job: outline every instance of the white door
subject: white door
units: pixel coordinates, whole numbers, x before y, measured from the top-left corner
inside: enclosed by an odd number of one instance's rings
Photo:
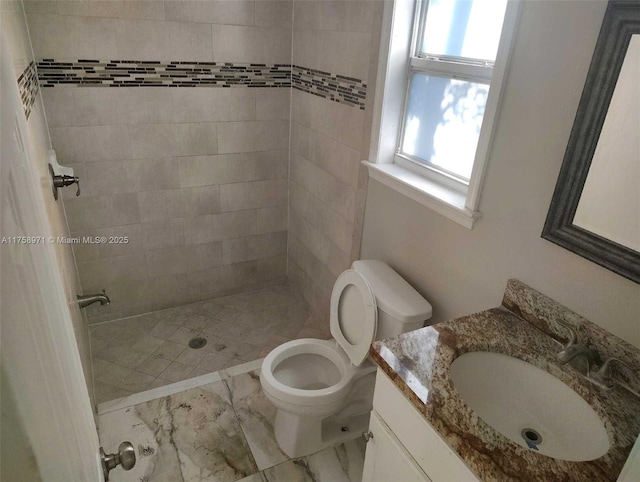
[[[88,393],[56,258],[53,244],[13,244],[17,236],[50,236],[40,182],[29,162],[32,151],[29,141],[26,120],[11,66],[11,59],[7,51],[5,38],[1,38],[0,89],[1,109],[0,178],[0,236],[5,241],[0,247],[0,356],[2,367],[2,390],[14,400],[17,413],[12,427],[18,426],[35,459],[38,474],[23,473],[19,480],[37,480],[37,474],[42,481],[90,482],[103,480],[99,462],[99,444]],[[11,440],[11,434],[4,433],[2,439]]]

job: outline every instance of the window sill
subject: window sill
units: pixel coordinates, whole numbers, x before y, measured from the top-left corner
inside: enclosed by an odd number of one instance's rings
[[[367,166],[371,178],[393,189],[403,195],[441,214],[467,228],[472,229],[477,219],[481,216],[480,212],[471,210],[465,207],[466,196],[462,193],[413,172],[394,163],[374,163],[366,161],[361,162]]]

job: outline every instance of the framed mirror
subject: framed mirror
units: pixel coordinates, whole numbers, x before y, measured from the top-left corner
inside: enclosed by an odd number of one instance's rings
[[[585,84],[568,144],[543,231],[542,237],[576,253],[640,284],[640,0],[609,1]]]

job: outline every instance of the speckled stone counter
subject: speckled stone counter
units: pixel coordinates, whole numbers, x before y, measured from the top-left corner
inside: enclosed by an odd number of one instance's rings
[[[582,377],[576,368],[558,363],[555,356],[567,334],[557,319],[573,325],[578,331],[580,341],[592,345],[604,356],[619,356],[634,367],[640,366],[640,350],[596,326],[538,292],[515,280],[508,283],[503,306],[404,334],[392,339],[374,343],[370,352],[374,360],[475,474],[480,480],[597,481],[616,480],[640,431],[640,399],[618,385],[611,391],[601,390]],[[570,462],[547,457],[517,445],[496,431],[473,413],[457,393],[448,375],[448,369],[454,359],[466,352],[489,351],[514,356],[545,370],[564,382],[585,399],[598,414],[606,427],[611,448],[604,456],[588,462]],[[616,373],[634,389],[638,382],[631,373]]]

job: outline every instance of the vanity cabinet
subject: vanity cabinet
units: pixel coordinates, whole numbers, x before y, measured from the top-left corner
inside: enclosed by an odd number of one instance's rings
[[[411,403],[384,373],[379,368],[377,372],[370,426],[371,437],[367,444],[362,482],[424,482],[474,481],[478,480],[454,451],[448,446]]]
[[[430,480],[418,465],[415,460],[406,450],[399,440],[382,420],[378,413],[374,410],[371,415],[369,430],[371,437],[367,444],[365,462],[363,474],[363,482],[387,482],[391,481],[414,482],[424,482]]]

